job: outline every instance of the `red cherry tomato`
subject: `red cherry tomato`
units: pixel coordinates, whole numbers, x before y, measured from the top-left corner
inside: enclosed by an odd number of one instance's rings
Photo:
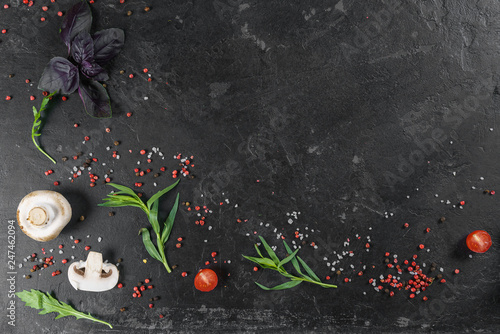
[[[490,247],[492,245],[492,241],[491,237],[486,231],[482,230],[476,230],[468,235],[466,241],[467,247],[472,251],[478,253],[483,253],[487,251]]]
[[[218,279],[217,275],[213,270],[209,269],[201,269],[197,274],[194,281],[195,288],[199,290],[204,292],[208,292],[212,290],[216,287],[218,283]]]

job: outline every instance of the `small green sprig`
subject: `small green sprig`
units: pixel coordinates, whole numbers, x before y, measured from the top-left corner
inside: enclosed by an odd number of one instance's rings
[[[145,247],[150,256],[163,263],[168,273],[170,273],[171,269],[168,264],[165,253],[165,245],[170,235],[178,208],[179,202],[179,193],[177,196],[174,205],[162,227],[160,225],[158,218],[158,212],[159,198],[172,189],[178,184],[180,180],[155,194],[145,204],[133,190],[125,186],[112,183],[107,183],[120,191],[110,193],[107,197],[103,199],[104,203],[99,204],[99,206],[110,207],[125,207],[129,206],[141,208],[146,214],[154,232],[156,235],[157,247],[154,246],[148,228],[141,228],[138,234],[142,234],[142,239]]]
[[[241,255],[246,259],[258,264],[263,268],[278,271],[281,275],[290,279],[291,281],[269,288],[255,281],[256,285],[265,290],[281,290],[295,287],[303,282],[307,282],[320,285],[325,288],[337,288],[337,285],[322,283],[320,279],[302,259],[296,255],[299,249],[292,252],[290,248],[284,240],[283,241],[288,256],[281,260],[280,260],[270,246],[267,243],[261,235],[260,239],[270,258],[267,258],[263,256],[257,244],[254,245],[256,250],[260,257],[261,258]],[[286,263],[291,262],[293,266],[299,275],[298,277],[289,273],[284,269],[283,265],[288,264]],[[300,265],[301,265],[307,274],[304,274],[301,270]]]
[[[106,322],[95,318],[88,313],[85,313],[78,311],[71,306],[58,300],[50,295],[49,293],[45,293],[38,290],[31,289],[31,291],[24,290],[15,294],[27,305],[32,308],[40,310],[39,314],[47,314],[52,312],[59,313],[55,318],[56,319],[68,316],[73,316],[79,319],[85,319],[101,323],[107,325],[113,329],[112,325]]]
[[[32,132],[31,136],[34,144],[40,152],[41,152],[55,164],[56,164],[56,161],[40,147],[35,138],[41,136],[42,123],[41,114],[43,110],[44,112],[47,108],[48,103],[53,95],[56,94],[56,91],[43,98],[40,108],[37,112],[37,110],[35,106],[33,106],[34,121],[32,127]]]

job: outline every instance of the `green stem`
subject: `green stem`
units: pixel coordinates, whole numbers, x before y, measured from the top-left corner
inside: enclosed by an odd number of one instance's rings
[[[317,284],[323,287],[327,287],[336,288],[338,287],[335,285],[328,284],[320,282],[318,282],[304,278],[299,277],[295,277],[291,280],[297,280],[304,281],[310,283]]]
[[[163,263],[168,273],[171,273],[171,268],[170,268],[166,259],[165,253],[164,250],[164,246],[162,243],[161,239],[161,235],[158,233],[156,233],[158,250],[160,254],[162,259],[162,263]]]
[[[32,132],[32,139],[34,144],[40,152],[41,152],[55,164],[56,164],[56,161],[40,147],[36,141],[35,138],[34,134]]]

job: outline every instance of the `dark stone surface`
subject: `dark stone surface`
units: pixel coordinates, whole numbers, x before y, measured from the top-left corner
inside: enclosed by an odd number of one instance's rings
[[[124,49],[109,66],[108,90],[114,110],[113,119],[97,120],[86,116],[76,93],[65,102],[53,103],[40,141],[58,163],[53,165],[30,143],[31,107],[43,99],[35,85],[50,57],[66,55],[57,33],[62,21],[56,11],[67,11],[73,1],[36,1],[32,8],[13,0],[9,9],[0,9],[1,27],[9,30],[0,36],[1,183],[0,202],[2,269],[2,333],[60,332],[69,333],[100,333],[109,330],[103,325],[67,318],[54,321],[54,315],[39,315],[16,300],[16,327],[8,326],[8,221],[16,217],[16,208],[22,197],[33,190],[50,189],[63,193],[71,202],[75,216],[57,239],[41,244],[15,230],[16,291],[33,288],[53,292],[60,299],[113,324],[122,333],[143,333],[216,331],[239,332],[381,332],[385,333],[499,331],[498,197],[483,194],[483,190],[498,186],[498,105],[500,5],[495,1],[274,1],[217,0],[213,1],[97,1],[92,6],[94,18],[93,31],[113,27],[123,28],[127,37]],[[177,188],[183,200],[212,209],[203,227],[195,224],[196,214],[181,207],[167,250],[168,263],[178,265],[171,275],[156,261],[141,262],[147,255],[136,231],[148,225],[145,215],[136,208],[117,208],[113,217],[108,216],[109,209],[96,206],[111,189],[100,183],[109,168],[114,182],[131,186],[141,180],[146,197],[170,184],[176,153],[194,157],[193,180],[183,179]],[[253,245],[261,234],[283,255],[280,233],[291,243],[298,228],[307,242],[299,254],[323,280],[328,274],[338,290],[303,284],[291,290],[270,292],[260,290],[253,281],[270,286],[283,282],[277,272],[253,271],[253,265],[240,255],[256,255]],[[399,263],[417,253],[419,263],[442,268],[447,284],[436,283],[412,300],[407,291],[398,291],[394,297],[375,291],[367,280],[391,273],[384,265],[384,253],[398,254]],[[90,245],[112,263],[123,257],[120,280],[126,287],[99,294],[72,290],[61,258],[85,259],[84,245]],[[22,259],[34,252],[41,255],[41,248],[54,249],[55,267],[64,273],[51,278],[52,267],[25,279],[30,267]],[[463,247],[464,236],[476,229],[486,229],[493,237],[493,246],[487,253],[470,257]],[[208,259],[222,281],[214,292],[202,293],[193,288],[193,277]],[[133,168],[148,165],[138,150],[159,147],[165,159],[154,153],[151,169],[168,168],[159,178],[134,176]],[[80,166],[91,153],[99,160],[90,167],[101,178],[93,189],[86,174],[70,182],[73,166]],[[139,299],[131,298],[133,285],[149,277],[156,288]],[[175,198],[172,193],[161,201],[161,215],[166,215]],[[345,252],[354,251],[332,266],[344,271],[338,278],[329,265]],[[153,309],[148,309],[149,297],[162,296]],[[60,161],[82,151],[80,160]],[[72,250],[70,236],[83,240]],[[301,212],[289,225],[287,213]],[[177,250],[175,238],[184,237],[183,246]],[[120,160],[110,157],[113,150],[119,151]],[[58,254],[58,244],[65,244],[64,254]],[[369,253],[364,248],[368,238],[372,242]],[[448,217],[445,223],[437,223],[440,216]],[[142,68],[149,68],[150,83]],[[209,254],[217,251],[216,264]],[[28,96],[37,95],[34,104]],[[55,174],[43,175],[50,168]],[[400,278],[409,280],[407,271]],[[426,249],[416,250],[424,242]]]

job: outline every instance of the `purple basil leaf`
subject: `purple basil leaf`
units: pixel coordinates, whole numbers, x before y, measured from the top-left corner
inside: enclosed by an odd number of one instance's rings
[[[90,81],[80,82],[79,90],[79,94],[81,98],[84,105],[86,111],[90,116],[100,118],[109,118],[112,116],[112,112],[110,104],[110,100],[105,88],[99,83],[95,81],[91,80]]]
[[[62,94],[69,94],[75,91],[79,85],[79,75],[78,68],[65,58],[59,57],[53,57],[44,70],[38,85],[39,89],[51,92],[57,91]]]
[[[92,16],[90,8],[86,1],[80,1],[71,8],[65,16],[60,31],[60,36],[63,41],[68,47],[68,53],[69,55],[71,43],[74,37],[83,31],[90,32],[91,25],[92,21]]]
[[[71,44],[71,54],[73,58],[76,62],[80,64],[84,61],[91,62],[94,60],[94,46],[92,38],[87,31],[82,31],[74,38]]]
[[[123,30],[116,28],[111,28],[97,32],[93,35],[94,47],[94,59],[98,64],[103,65],[109,61],[117,55],[121,50],[124,44],[124,34]]]
[[[93,62],[82,61],[81,68],[80,68],[82,73],[88,78],[90,78],[99,81],[105,81],[109,79],[109,78],[105,70],[99,65]]]

